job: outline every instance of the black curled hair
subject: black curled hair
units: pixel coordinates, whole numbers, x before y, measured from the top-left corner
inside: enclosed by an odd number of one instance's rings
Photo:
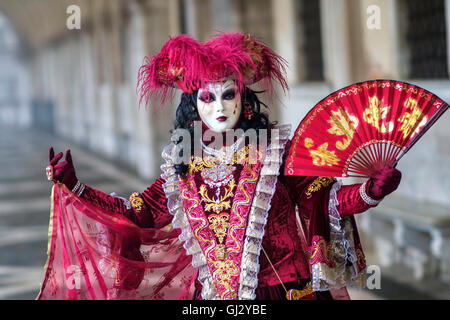
[[[267,113],[261,111],[261,107],[269,108],[256,96],[263,91],[254,91],[247,87],[241,95],[241,101],[242,105],[241,112],[236,129],[242,129],[244,132],[249,129],[255,129],[258,137],[259,137],[259,130],[264,129],[268,130],[277,122],[270,122]],[[174,123],[174,129],[169,132],[173,133],[177,129],[185,129],[189,131],[191,138],[191,150],[194,150],[194,130],[193,121],[200,121],[200,117],[197,110],[197,97],[198,91],[191,94],[185,93],[181,94],[181,100],[176,111],[176,115]],[[184,163],[175,165],[175,170],[178,175],[185,175],[188,171],[188,164]],[[249,104],[253,113],[250,120],[243,116],[244,108],[245,104]],[[178,144],[182,142],[182,138],[177,141],[173,141],[173,143]],[[179,156],[183,157],[183,151],[181,148]]]

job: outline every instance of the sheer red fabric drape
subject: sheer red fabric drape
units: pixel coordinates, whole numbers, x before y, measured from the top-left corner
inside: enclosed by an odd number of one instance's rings
[[[191,265],[191,257],[186,255],[178,236],[179,230],[172,230],[170,224],[163,229],[140,228],[125,217],[101,210],[74,195],[62,184],[55,184],[52,191],[52,203],[49,232],[48,258],[44,281],[38,299],[185,299],[191,299],[194,291],[194,280],[197,272]]]

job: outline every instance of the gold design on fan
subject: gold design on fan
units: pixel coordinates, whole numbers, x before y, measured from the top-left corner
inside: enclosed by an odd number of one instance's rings
[[[336,141],[336,147],[341,150],[345,150],[350,144],[352,140],[357,127],[358,127],[359,122],[357,117],[353,115],[349,115],[342,107],[338,107],[338,111],[332,111],[331,117],[328,121],[331,127],[328,131],[329,133],[337,135],[344,135],[347,137],[342,141]]]
[[[386,119],[387,114],[391,107],[389,106],[383,106],[382,100],[381,102],[376,95],[372,97],[369,97],[369,107],[364,110],[363,117],[365,121],[369,124],[373,125],[379,132],[383,133],[387,133],[392,131],[394,127],[394,123],[391,121],[387,123],[383,123],[383,119]]]
[[[230,225],[229,220],[229,216],[227,213],[223,212],[224,213],[216,214],[212,214],[208,216],[208,220],[210,223],[209,228],[213,231],[215,235],[218,239],[221,245],[225,237],[229,226]],[[217,249],[216,252],[217,254]]]
[[[397,120],[402,123],[399,131],[403,132],[403,138],[405,139],[409,137],[409,136],[413,136],[419,132],[421,127],[425,125],[427,121],[427,117],[423,115],[419,107],[417,107],[418,101],[412,98],[408,98],[410,99],[406,100],[404,105],[406,109],[412,109],[412,112],[406,112]],[[420,122],[416,128],[416,123],[420,120]]]
[[[205,185],[201,185],[199,192],[201,199],[205,204],[204,211],[213,211],[219,213],[224,210],[231,208],[231,200],[225,200],[234,195],[233,190],[236,186],[234,179],[231,179],[227,186],[225,190],[225,194],[219,198],[215,199],[208,196],[207,189]]]
[[[324,143],[321,145],[316,149],[311,149],[314,145],[314,141],[310,138],[306,138],[305,141],[305,147],[311,150],[309,150],[310,154],[313,159],[313,164],[317,166],[323,166],[325,165],[330,166],[338,164],[338,163],[341,160],[336,156],[335,151],[329,151],[328,148],[328,143]]]

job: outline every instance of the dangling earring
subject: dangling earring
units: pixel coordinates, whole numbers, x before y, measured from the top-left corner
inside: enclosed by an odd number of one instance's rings
[[[251,106],[249,102],[245,102],[244,105],[244,116],[247,120],[251,120],[253,116],[253,111]]]

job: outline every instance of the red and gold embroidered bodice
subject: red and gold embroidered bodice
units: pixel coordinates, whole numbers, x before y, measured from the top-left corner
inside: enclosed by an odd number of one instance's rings
[[[285,176],[280,169],[271,201],[264,230],[262,246],[273,265],[273,268],[264,253],[259,256],[258,288],[279,285],[280,281],[273,270],[274,267],[283,283],[310,278],[309,254],[306,243],[311,241],[308,229],[309,214],[315,206],[327,206],[330,187],[336,180],[332,178],[304,177]],[[189,205],[186,201],[196,200],[201,203],[199,212],[203,211],[205,223],[209,223],[209,227],[203,235],[218,245],[214,249],[215,261],[223,261],[219,244],[230,245],[234,244],[227,231],[232,226],[237,226],[233,212],[237,204],[236,196],[240,199],[242,217],[247,218],[254,195],[255,184],[241,185],[244,179],[257,181],[260,177],[260,172],[255,166],[253,171],[240,164],[235,164],[216,172],[212,166],[191,166],[189,177],[196,193],[184,202],[186,209]],[[127,201],[108,195],[100,191],[87,187],[82,197],[98,206],[125,216],[142,228],[161,228],[171,223],[174,216],[169,212],[168,202],[164,188],[166,180],[160,177],[142,193],[134,192]],[[360,184],[342,186],[337,193],[338,211],[343,218],[364,211],[369,208],[359,194]],[[180,185],[190,182],[180,178]],[[304,238],[298,230],[305,230]],[[244,229],[238,236],[245,237]],[[219,172],[223,176],[217,179]],[[190,226],[195,229],[195,225]]]

